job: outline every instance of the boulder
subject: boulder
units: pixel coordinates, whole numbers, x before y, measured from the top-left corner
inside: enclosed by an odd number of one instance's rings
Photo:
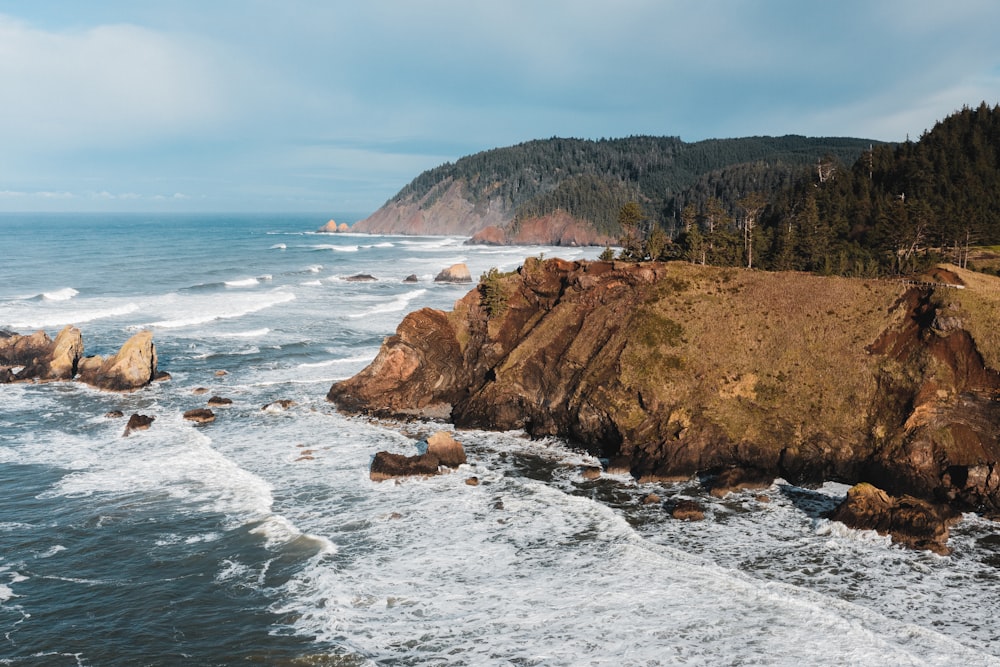
[[[368,274],[357,274],[351,276],[345,277],[344,280],[348,282],[368,282],[377,281],[377,278],[372,275]]]
[[[232,399],[227,398],[219,396],[212,396],[207,402],[208,405],[214,407],[231,405],[233,403]]]
[[[95,357],[82,359],[78,367],[80,380],[97,388],[108,391],[134,391],[151,383],[157,376],[157,357],[151,331],[138,332],[122,346],[118,353],[106,359]]]
[[[436,457],[441,465],[454,468],[466,463],[466,455],[461,444],[454,439],[451,434],[446,431],[439,431],[427,439],[427,454]]]
[[[339,231],[338,225],[334,219],[330,219],[330,220],[318,229],[317,231],[321,233],[334,233]]]
[[[382,451],[375,454],[370,469],[370,480],[375,481],[382,481],[395,478],[413,476],[430,476],[438,474],[439,462],[436,456],[428,454],[409,456]]]
[[[894,497],[869,483],[859,483],[851,488],[840,505],[830,513],[829,519],[843,523],[849,527],[862,530],[874,530],[880,534],[891,536],[892,541],[912,548],[925,549],[944,555],[950,552],[946,544],[949,537],[950,525],[960,517],[949,508],[909,496]]]
[[[418,281],[418,277],[414,274],[410,274],[402,281],[405,283],[417,283]]]
[[[103,415],[107,418],[112,419],[124,418],[124,413],[119,410],[114,410],[108,412]]]
[[[468,267],[463,263],[459,263],[442,270],[434,279],[435,282],[452,283],[471,283],[472,279]]]
[[[148,430],[150,426],[155,419],[155,417],[134,413],[130,417],[123,434],[123,438],[129,436],[132,431],[141,430]]]
[[[212,410],[205,408],[197,408],[183,412],[183,418],[187,420],[199,423],[210,423],[214,421],[216,417]]]
[[[688,521],[700,521],[705,519],[704,509],[700,504],[693,500],[685,499],[677,502],[671,511],[671,515],[674,519]]]
[[[348,232],[350,231],[350,226],[346,223],[341,222],[337,227],[337,231],[341,233]]]

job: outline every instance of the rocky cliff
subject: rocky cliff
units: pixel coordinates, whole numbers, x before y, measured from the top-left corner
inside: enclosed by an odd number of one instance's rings
[[[494,429],[523,429],[536,436],[557,435],[570,438],[641,479],[670,479],[738,467],[757,475],[783,477],[795,483],[868,481],[892,493],[948,501],[956,506],[997,512],[1000,504],[1000,279],[947,267],[920,283],[847,279],[696,266],[683,263],[637,264],[529,260],[517,271],[481,285],[458,302],[452,312],[423,309],[407,316],[368,368],[331,388],[328,397],[343,410],[381,416],[417,416],[448,419],[460,426]]]

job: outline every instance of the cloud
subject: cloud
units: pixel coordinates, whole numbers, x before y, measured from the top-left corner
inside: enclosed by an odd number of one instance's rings
[[[10,17],[0,14],[0,87],[4,92],[4,103],[0,107],[0,138],[9,147],[74,149],[146,143],[163,139],[218,120],[225,108],[219,74],[202,44],[131,25],[103,25],[84,30],[51,31],[36,28]]]

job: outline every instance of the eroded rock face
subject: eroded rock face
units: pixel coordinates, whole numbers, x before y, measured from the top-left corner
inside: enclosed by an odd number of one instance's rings
[[[408,315],[384,344],[374,362],[355,377],[333,385],[327,397],[343,410],[381,416],[443,418],[463,427],[524,430],[535,436],[556,435],[578,442],[597,455],[642,479],[676,479],[728,469],[751,470],[761,485],[778,476],[795,483],[869,481],[893,494],[948,501],[959,507],[989,511],[1000,506],[1000,375],[985,362],[972,331],[990,330],[990,316],[1000,305],[1000,281],[979,293],[966,289],[958,302],[952,290],[895,283],[703,267],[680,263],[573,262],[529,259],[518,272],[501,278],[503,309],[488,310],[483,285],[467,294],[450,313],[426,309]]]
[[[949,537],[949,526],[957,520],[958,515],[946,507],[908,496],[893,497],[867,482],[856,485],[849,490],[845,499],[830,515],[831,520],[839,521],[852,528],[863,530],[874,530],[883,535],[890,535],[893,541],[913,548],[927,549],[943,555],[950,552],[946,544]]]
[[[157,377],[157,357],[151,331],[143,331],[136,334],[126,342],[116,354],[104,359],[100,357],[91,357],[82,359],[78,367],[81,381],[97,388],[109,391],[133,391],[151,383]]]

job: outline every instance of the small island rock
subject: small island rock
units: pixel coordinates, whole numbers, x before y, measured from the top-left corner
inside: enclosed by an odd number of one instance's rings
[[[457,263],[441,271],[434,279],[435,282],[454,283],[471,283],[472,279],[467,265],[463,263]]]

